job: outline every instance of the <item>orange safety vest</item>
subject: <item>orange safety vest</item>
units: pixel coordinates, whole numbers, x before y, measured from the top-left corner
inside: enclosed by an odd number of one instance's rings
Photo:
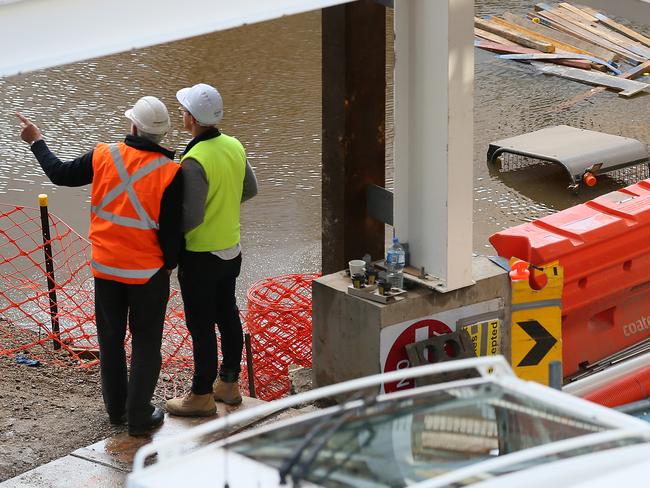
[[[89,234],[91,245],[91,269],[95,277],[131,284],[144,284],[163,267],[164,261],[157,234],[161,200],[164,192],[181,166],[159,153],[132,148],[123,143],[108,145],[99,143],[93,151],[93,178],[91,196],[91,220]]]

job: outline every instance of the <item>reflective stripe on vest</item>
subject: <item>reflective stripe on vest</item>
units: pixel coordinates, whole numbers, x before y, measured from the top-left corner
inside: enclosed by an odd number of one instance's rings
[[[96,206],[91,206],[91,211],[100,217],[116,224],[145,230],[158,229],[158,224],[149,216],[139,200],[132,184],[170,161],[169,159],[162,157],[154,160],[139,169],[132,175],[128,175],[118,144],[111,144],[109,147],[112,159],[122,183],[106,194],[104,198],[100,204]],[[120,216],[106,211],[105,207],[124,192],[127,192],[127,197],[138,215],[139,219]]]
[[[91,194],[91,221],[89,236],[92,244],[90,265],[95,277],[130,284],[144,284],[164,266],[164,257],[157,234],[161,199],[181,166],[159,153],[143,151],[121,143],[112,145],[98,144],[93,155],[93,186]]]
[[[94,260],[91,260],[91,266],[99,272],[123,278],[142,279],[148,279],[158,272],[160,268],[134,270],[117,268],[101,264]]]

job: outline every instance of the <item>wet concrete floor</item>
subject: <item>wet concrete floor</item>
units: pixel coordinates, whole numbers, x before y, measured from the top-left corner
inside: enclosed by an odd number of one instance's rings
[[[126,476],[131,472],[133,459],[138,449],[148,443],[171,437],[217,417],[205,418],[185,418],[166,415],[165,422],[149,436],[131,437],[125,432],[83,448],[78,449],[66,456],[24,473],[0,484],[1,488],[46,488],[119,487],[126,486]],[[233,407],[217,402],[219,418],[229,413],[253,407],[265,402],[244,396],[243,404]],[[258,417],[243,423],[233,425],[227,432],[231,434],[241,431],[262,419]],[[196,447],[203,445],[207,440],[196,440]],[[210,437],[209,441],[222,437],[225,431],[219,436]],[[191,449],[195,447],[187,443],[184,448]],[[290,411],[282,416],[292,415]]]

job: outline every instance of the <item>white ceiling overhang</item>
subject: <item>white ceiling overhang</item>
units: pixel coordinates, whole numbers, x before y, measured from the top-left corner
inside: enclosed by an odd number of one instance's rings
[[[103,0],[0,0],[0,77],[8,76],[144,47],[304,12],[350,2],[351,0]],[[650,0],[581,0],[577,3],[590,5],[608,15],[617,16],[650,26]]]
[[[91,0],[0,0],[0,78],[25,72],[55,66],[186,38],[345,3],[352,0]]]

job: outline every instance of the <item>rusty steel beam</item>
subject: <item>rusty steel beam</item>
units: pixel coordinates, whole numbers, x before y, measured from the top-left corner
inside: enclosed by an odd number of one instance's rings
[[[346,268],[348,260],[359,258],[368,253],[375,259],[381,259],[384,252],[384,224],[368,216],[366,201],[367,185],[385,186],[386,23],[386,8],[370,0],[359,0],[349,4],[326,8],[322,12],[322,122],[323,130],[322,153],[322,270],[325,275]]]

